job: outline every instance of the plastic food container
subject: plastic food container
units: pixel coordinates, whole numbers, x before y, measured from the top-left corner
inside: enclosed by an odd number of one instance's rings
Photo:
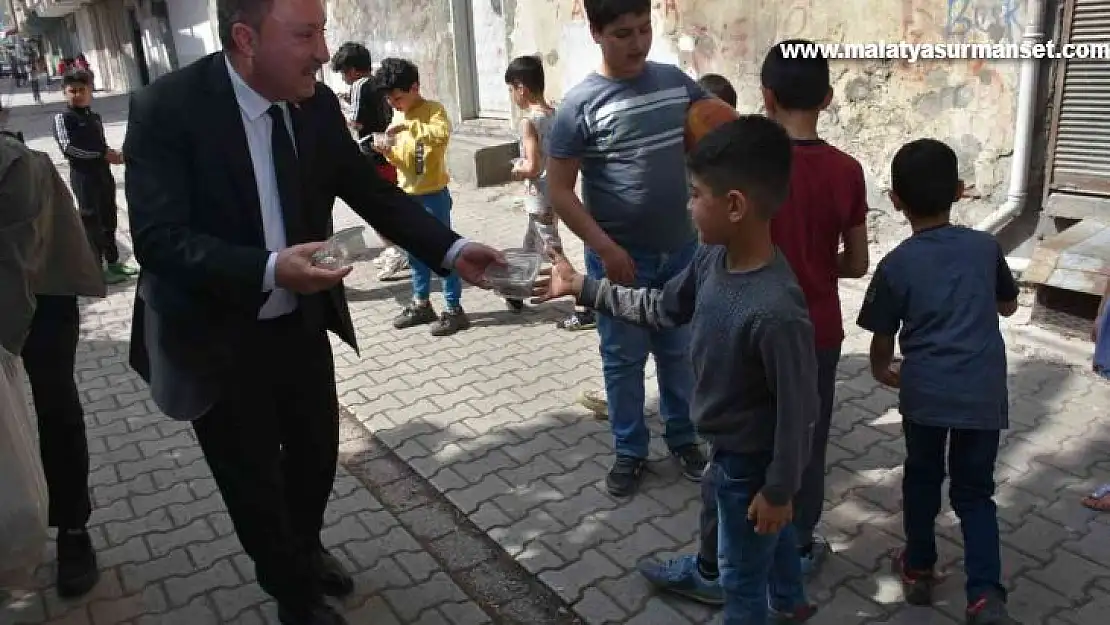
[[[487,270],[484,276],[493,290],[506,297],[525,299],[532,297],[534,284],[538,276],[543,259],[540,254],[514,250],[503,251],[507,263],[506,267],[492,267]]]
[[[355,226],[337,232],[325,242],[325,246],[313,256],[313,260],[316,265],[330,269],[342,269],[351,265],[362,255],[368,251],[368,246],[365,237],[365,226]]]

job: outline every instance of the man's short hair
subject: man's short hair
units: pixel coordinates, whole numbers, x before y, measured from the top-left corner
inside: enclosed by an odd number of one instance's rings
[[[828,94],[831,87],[828,60],[812,41],[801,39],[792,39],[779,42],[768,51],[761,69],[761,85],[772,92],[779,105],[789,110],[815,110],[821,106]],[[787,58],[783,51],[784,46],[792,46],[799,54],[791,58]],[[799,51],[805,46],[809,47],[810,58],[804,58]]]
[[[93,76],[89,70],[75,68],[68,71],[63,75],[62,80],[63,86],[76,85],[80,85],[88,87],[93,84]]]
[[[907,214],[918,217],[930,217],[940,215],[950,210],[959,189],[959,168],[957,155],[949,146],[935,139],[922,138],[903,145],[893,158],[891,169],[892,190],[902,202]]]
[[[534,94],[542,94],[545,89],[545,75],[543,65],[539,58],[532,56],[520,56],[511,61],[505,73],[505,83],[512,86],[523,86]]]
[[[598,32],[627,14],[638,16],[650,13],[651,7],[651,0],[584,0],[584,7],[591,29]]]
[[[352,70],[362,72],[369,72],[372,67],[372,57],[370,51],[362,44],[355,42],[347,42],[338,47],[331,60],[331,69],[336,72],[343,72],[348,70]]]
[[[395,90],[407,91],[420,82],[419,70],[415,64],[405,59],[391,57],[383,59],[374,77],[376,84],[382,89],[388,92]]]
[[[708,187],[714,195],[721,196],[733,190],[740,191],[753,202],[757,216],[765,220],[770,220],[788,196],[792,159],[792,143],[785,129],[778,123],[762,115],[743,115],[736,120],[723,124],[706,135],[691,152],[687,159],[689,172]]]
[[[733,85],[724,77],[718,74],[705,74],[698,79],[699,86],[736,109],[738,97]]]
[[[217,14],[218,32],[221,43],[225,50],[231,50],[235,47],[232,35],[232,26],[237,23],[244,23],[256,30],[260,29],[264,18],[272,8],[273,0],[217,0]]]

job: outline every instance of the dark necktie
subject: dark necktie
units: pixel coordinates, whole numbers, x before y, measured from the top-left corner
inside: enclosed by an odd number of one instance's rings
[[[278,187],[287,242],[289,246],[304,242],[300,240],[301,234],[300,222],[301,208],[301,175],[297,156],[283,110],[279,105],[274,104],[267,110],[272,120],[271,146],[276,180]]]

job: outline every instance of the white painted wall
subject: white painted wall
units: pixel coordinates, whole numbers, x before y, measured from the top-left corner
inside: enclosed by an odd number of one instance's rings
[[[216,27],[210,11],[210,0],[171,0],[168,4],[170,22],[179,65],[185,66],[202,57],[220,49]]]

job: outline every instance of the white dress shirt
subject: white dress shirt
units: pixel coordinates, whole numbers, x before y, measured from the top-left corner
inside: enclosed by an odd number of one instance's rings
[[[273,103],[250,88],[225,58],[245,130],[260,203],[265,245],[270,252],[262,284],[262,290],[270,293],[259,314],[260,319],[272,319],[292,312],[297,306],[296,294],[275,286],[275,269],[278,252],[287,246],[280,194],[275,172],[272,150],[273,121],[268,112]],[[282,108],[291,141],[296,145],[288,110],[285,103],[278,103]]]
[[[278,252],[287,247],[286,234],[280,196],[272,154],[272,142],[273,123],[268,111],[274,103],[252,89],[224,57],[238,104],[248,143],[260,203],[265,245],[270,252],[261,287],[263,291],[271,293],[259,312],[259,319],[273,319],[296,310],[297,300],[294,293],[276,286],[275,269]],[[443,267],[452,268],[458,256],[469,240],[461,237],[450,249],[444,258]],[[295,137],[292,131],[292,123],[286,103],[279,102],[291,141],[296,149]]]

